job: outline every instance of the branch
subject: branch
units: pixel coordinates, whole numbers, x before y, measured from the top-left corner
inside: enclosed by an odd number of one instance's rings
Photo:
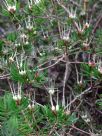
[[[10,75],[11,74],[7,74],[5,75],[0,75],[0,79],[5,79],[9,77]]]
[[[62,58],[58,59],[55,63],[44,68],[39,69],[39,71],[42,71],[52,67],[59,63],[62,59],[63,61],[64,55]]]
[[[75,97],[64,109],[68,108],[72,103],[73,103],[80,97],[86,93],[90,90],[91,90],[91,87],[90,87],[83,92]]]
[[[69,77],[70,73],[70,66],[69,68],[70,64],[68,58],[67,59],[66,66],[65,73],[63,81],[63,95],[62,102],[62,106],[65,106],[65,89],[66,83]],[[67,55],[67,57],[68,57],[68,56]]]

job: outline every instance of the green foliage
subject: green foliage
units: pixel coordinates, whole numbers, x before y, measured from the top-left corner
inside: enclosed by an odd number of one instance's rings
[[[14,94],[17,93],[17,97],[13,97],[8,93],[1,97],[0,98],[0,135],[7,136],[34,136],[39,135],[43,136],[52,135],[61,135],[55,133],[58,131],[59,134],[62,128],[65,132],[70,131],[69,134],[80,130],[79,128],[74,131],[73,123],[76,126],[78,122],[77,113],[80,117],[81,108],[85,108],[88,106],[83,106],[83,102],[87,104],[89,103],[88,99],[84,99],[84,95],[88,93],[87,88],[91,86],[92,92],[90,90],[90,96],[93,91],[93,88],[98,89],[98,85],[102,82],[102,62],[102,46],[101,48],[102,40],[102,29],[99,30],[100,26],[100,22],[93,17],[98,17],[97,11],[95,14],[95,11],[99,10],[99,3],[94,0],[83,1],[77,0],[78,1],[64,0],[32,0],[23,1],[13,0],[6,0],[8,5],[1,5],[2,6],[0,18],[3,19],[0,24],[3,22],[2,26],[4,26],[5,33],[4,37],[0,41],[0,92],[2,89],[2,84],[3,80],[8,82],[11,90]],[[59,112],[56,109],[52,111],[51,107],[48,104],[50,103],[54,105],[58,103],[64,103],[65,99],[65,105],[59,108]],[[94,99],[101,110],[102,104],[101,97],[96,94]],[[18,103],[19,95],[19,91],[24,90],[24,94],[20,103]],[[52,85],[55,91],[53,95],[51,93],[51,97],[49,100],[50,88]],[[65,113],[64,108],[69,105],[67,104],[70,103],[69,109],[71,113]],[[44,106],[34,101],[38,100],[42,103],[43,99],[46,104]],[[90,60],[94,63],[91,67]],[[39,93],[42,90],[47,92],[43,94],[43,92]],[[81,132],[85,133],[84,132],[84,125],[83,127]],[[58,90],[58,94],[56,96],[56,89]],[[4,85],[2,90],[6,90],[5,87]],[[94,130],[96,129],[90,128],[89,130]],[[78,135],[84,135],[78,132]],[[90,14],[92,9],[92,15]],[[97,95],[99,98],[97,101]],[[93,125],[91,121],[89,122]],[[36,92],[36,94],[32,95]],[[27,98],[29,95],[29,99]],[[40,97],[44,97],[44,99]]]
[[[17,37],[16,33],[9,33],[7,36],[7,40],[14,42],[15,41]]]
[[[49,106],[40,107],[36,105],[35,104],[34,109],[29,109],[27,108],[28,104],[28,100],[27,98],[23,98],[21,101],[20,105],[17,105],[17,104],[12,98],[11,94],[6,93],[3,97],[0,97],[0,119],[1,125],[0,134],[2,134],[4,136],[24,136],[30,134],[32,134],[32,132],[36,133],[36,129],[39,129],[39,134],[40,133],[41,133],[40,131],[45,131],[45,126],[47,125],[46,129],[46,133],[49,132],[49,131],[54,124],[56,123],[56,126],[59,130],[64,124],[67,128],[68,127],[73,124],[78,120],[75,113],[69,114],[71,115],[66,115],[63,109],[62,108],[57,112],[54,114],[50,108]],[[43,123],[43,128],[40,130],[40,127]]]
[[[93,77],[95,79],[100,79],[101,81],[101,75],[98,71],[96,67],[91,67],[87,64],[82,64],[82,68],[84,76],[85,76],[89,78],[91,77],[92,78]]]
[[[15,116],[11,116],[13,117],[10,117],[10,119],[4,122],[3,126],[1,130],[1,134],[4,136],[19,136],[18,129],[18,121],[16,117]]]
[[[2,9],[2,14],[5,16],[9,17],[10,14],[9,13],[3,6]]]
[[[95,35],[96,39],[95,42],[97,45],[96,51],[98,55],[102,55],[102,47],[101,49],[102,43],[102,30],[100,29],[101,30],[97,30]]]
[[[27,99],[23,98],[20,105],[18,106],[14,100],[12,98],[11,94],[5,94],[5,96],[1,97],[0,98],[0,117],[1,127],[0,134],[2,134],[4,136],[26,136],[24,135],[29,134],[30,128],[26,126],[28,126],[28,125],[24,123],[24,119],[22,118],[23,116],[21,113],[22,110],[26,108],[28,103]]]
[[[0,52],[1,54],[4,43],[1,39],[0,41]]]
[[[99,96],[101,97],[97,100],[96,104],[98,105],[99,109],[101,109],[102,111],[102,95]]]
[[[48,121],[49,120],[50,125],[52,125],[56,124],[57,127],[60,128],[64,125],[69,126],[75,123],[77,123],[75,122],[79,119],[77,118],[75,113],[70,114],[72,115],[68,114],[70,115],[65,114],[64,110],[63,109],[62,107],[59,111],[55,112],[57,111],[51,111],[51,109],[49,107],[45,106],[43,110],[44,116],[47,117]]]

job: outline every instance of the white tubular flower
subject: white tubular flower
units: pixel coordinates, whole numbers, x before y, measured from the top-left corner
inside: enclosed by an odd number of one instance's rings
[[[59,111],[59,105],[57,103],[56,107],[56,111]]]
[[[20,75],[25,75],[26,73],[25,63],[23,63],[24,60],[23,59],[24,57],[22,53],[20,60],[20,62],[19,62],[17,57],[16,56],[16,61],[19,72]],[[24,64],[24,65],[23,66],[23,64]]]
[[[33,0],[28,0],[28,5],[29,9],[32,9],[33,4]]]
[[[20,36],[20,39],[21,37],[22,41],[26,41],[24,40],[28,38],[26,34],[22,33]]]
[[[32,106],[31,104],[33,110],[35,106],[34,100],[32,102]],[[35,100],[35,92],[34,94],[34,98]]]
[[[16,10],[16,0],[14,0],[14,3],[9,4],[7,0],[5,0],[5,2],[4,3],[7,9],[7,11],[11,12],[9,13],[14,13]]]
[[[20,104],[21,98],[21,86],[22,86],[18,81],[18,87],[16,92],[15,87],[13,83],[12,87],[10,83],[9,83],[12,94],[13,99],[16,103],[18,106]]]
[[[36,107],[35,106],[34,102],[32,105],[32,108]]]
[[[71,111],[70,110],[66,110],[65,113],[66,115],[70,115],[71,113]]]
[[[57,102],[56,107],[56,111],[59,111],[59,104],[58,103],[59,99],[58,88],[57,91]]]
[[[21,45],[20,43],[15,43],[16,48],[17,47]]]
[[[66,34],[62,36],[62,40],[67,41],[69,41],[70,37],[69,39],[69,35]]]
[[[18,100],[17,95],[13,95],[13,100],[16,101]]]
[[[31,18],[32,17],[28,16],[28,20],[26,22],[25,20],[26,28],[31,31],[33,28],[33,24],[31,20]]]
[[[84,26],[85,28],[89,28],[90,26],[90,25],[87,21]]]
[[[97,66],[98,73],[99,72],[101,75],[102,73],[102,63],[100,59]]]
[[[17,97],[20,102],[21,99],[21,95],[19,93]]]
[[[82,85],[83,81],[82,83],[82,80],[81,80],[77,82],[78,85]]]
[[[16,6],[8,6],[7,10],[12,13],[14,13],[16,10]]]
[[[29,110],[33,110],[35,106],[34,103],[33,104],[29,104],[28,107]]]
[[[80,116],[84,119],[88,118],[87,117],[86,113],[85,115]]]
[[[19,73],[21,75],[25,75],[26,73],[26,71],[24,70],[20,70]]]
[[[90,119],[88,118],[85,120],[88,124],[90,121]]]
[[[71,113],[71,109],[70,111],[71,106],[70,105],[66,107],[68,108],[65,110],[65,114],[68,115],[72,114]],[[67,99],[67,106],[68,104],[68,97]],[[71,95],[70,97],[70,102],[71,100]]]
[[[14,62],[14,58],[12,56],[10,57],[9,58],[9,62]]]
[[[85,24],[82,24],[79,22],[80,23],[74,22],[75,25],[79,34],[83,34],[83,31],[84,33],[86,29],[89,28],[90,25],[86,22]]]
[[[30,43],[27,41],[26,40],[25,45],[28,45]]]
[[[34,0],[34,3],[37,5],[42,1],[40,0]]]
[[[88,48],[89,46],[89,44],[85,42],[83,42],[83,47]]]
[[[13,100],[16,101],[21,101],[21,97],[22,99],[21,94],[13,94]]]
[[[102,67],[100,65],[98,68],[99,73],[102,74]]]
[[[30,104],[28,105],[28,109],[32,110],[30,109],[32,109],[32,105]]]
[[[90,122],[90,120],[87,115],[86,113],[85,115],[83,115],[81,116],[84,121],[88,123]]]
[[[54,109],[56,109],[54,105],[52,105],[51,110],[54,111],[56,110]]]
[[[37,33],[37,31],[35,29],[33,33],[35,36]]]
[[[77,24],[78,33],[81,34],[83,34],[84,30],[84,29],[80,22],[78,23],[80,24]]]
[[[49,94],[52,95],[53,95],[55,91],[54,88],[50,88],[49,90]]]
[[[53,103],[52,96],[53,93],[51,91],[50,96],[51,107],[52,111],[55,111],[56,109]]]
[[[84,31],[90,27],[90,25],[87,21],[84,25],[83,23],[83,31]]]
[[[85,47],[86,48],[90,46],[90,43],[87,38],[82,44],[84,48]]]

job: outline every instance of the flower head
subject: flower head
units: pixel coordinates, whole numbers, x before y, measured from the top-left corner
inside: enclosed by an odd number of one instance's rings
[[[18,94],[13,94],[13,100],[17,102],[18,104],[21,100],[22,99],[21,94],[17,93]]]
[[[11,86],[12,95],[13,99],[16,103],[18,106],[20,103],[22,98],[21,93],[21,85],[22,84],[18,83],[18,87],[16,92],[13,84],[13,89]]]
[[[63,24],[65,25],[61,28],[60,26],[59,30],[60,28],[60,38],[64,41],[69,42],[70,40],[70,30],[66,24]]]
[[[55,91],[54,88],[50,88],[49,90],[49,94],[52,95],[53,95]]]
[[[17,95],[13,95],[13,100],[16,101],[17,101],[18,97],[17,99]]]
[[[84,51],[87,51],[88,50],[90,46],[89,47],[89,43],[85,42],[83,42],[83,47],[82,47]]]
[[[81,80],[76,83],[80,86],[82,86],[83,83],[82,80]]]
[[[87,21],[84,25],[85,28],[89,28],[90,26],[90,25]]]
[[[75,10],[72,8],[68,10],[69,14],[69,18],[74,19],[76,19],[76,8]]]
[[[16,3],[17,5],[16,0],[14,0],[14,3],[8,3],[8,1],[6,0],[5,1],[4,3],[6,7],[8,12],[13,13],[15,13],[16,9]]]
[[[26,71],[24,70],[22,70],[20,71],[19,72],[20,75],[25,75],[26,73]]]
[[[29,104],[28,107],[29,110],[33,110],[35,106],[35,104],[33,103],[31,104]]]
[[[97,69],[99,70],[98,71],[102,74],[102,67],[101,67]]]
[[[30,43],[28,41],[28,36],[26,34],[22,33],[21,32],[20,38],[22,43],[26,44]]]
[[[31,20],[31,17],[29,15],[27,21],[25,21],[26,27],[27,29],[31,31],[33,28],[33,24]]]
[[[90,121],[90,120],[87,115],[88,114],[85,114],[81,116],[84,121],[85,119],[85,122],[89,123]]]
[[[14,58],[12,56],[10,57],[9,58],[9,62],[12,62],[10,63],[14,62]]]
[[[68,34],[66,34],[62,36],[62,39],[65,41],[69,41],[69,39],[70,39]]]
[[[88,64],[89,64],[90,67],[95,67],[95,65],[96,65],[94,61],[89,60]]]

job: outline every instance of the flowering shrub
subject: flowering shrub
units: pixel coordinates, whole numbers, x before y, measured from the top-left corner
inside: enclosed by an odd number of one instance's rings
[[[101,134],[100,125],[92,124],[102,119],[102,114],[100,110],[101,100],[100,90],[102,78],[101,47],[102,36],[101,23],[102,17],[101,15],[97,16],[100,11],[99,7],[101,0],[97,2],[90,0],[76,0],[78,1],[70,0],[27,0],[23,2],[15,0],[4,0],[3,2],[1,14],[4,23],[7,20],[5,24],[5,30],[1,36],[0,41],[0,82],[6,81],[6,86],[4,90],[4,95],[0,97],[0,115],[1,125],[0,134],[7,136],[14,136],[18,135],[22,136],[47,135],[66,135],[81,136],[94,135],[97,133]],[[99,115],[99,119],[95,121],[91,113],[91,108],[94,113]]]

